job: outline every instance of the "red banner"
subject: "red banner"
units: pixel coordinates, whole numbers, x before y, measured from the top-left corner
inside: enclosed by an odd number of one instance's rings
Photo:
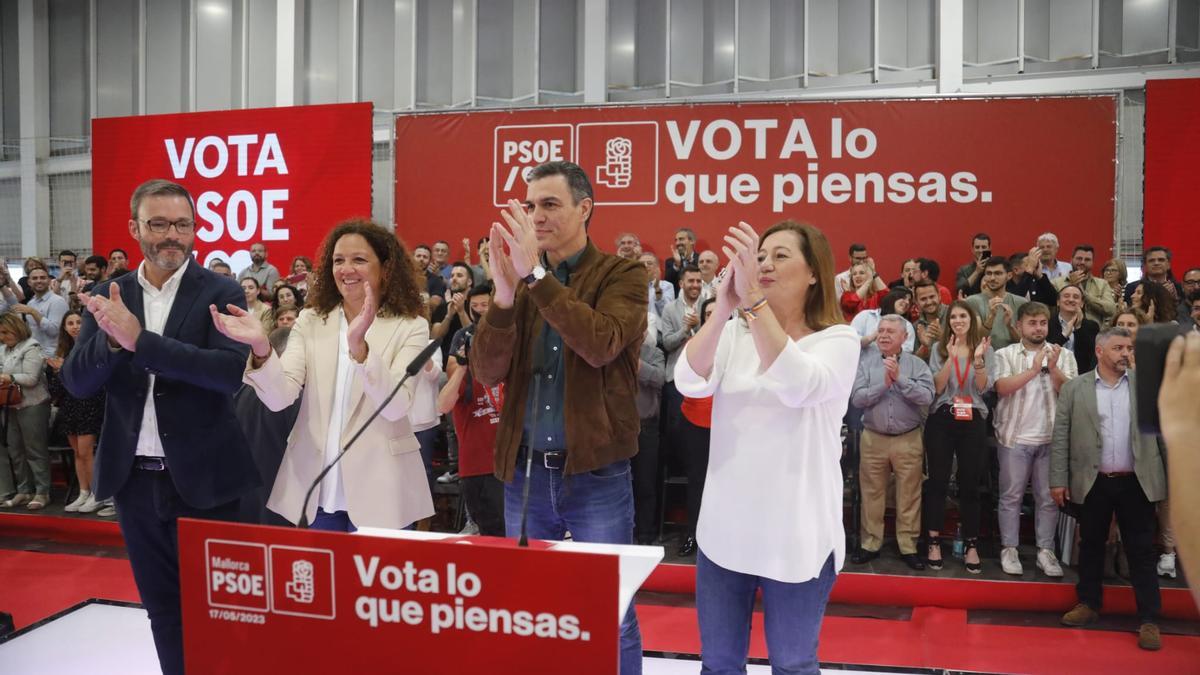
[[[534,548],[516,548],[514,540],[476,537],[438,541],[420,541],[183,519],[179,526],[179,541],[185,659],[188,673],[274,673],[409,672],[413,673],[566,672],[583,675],[616,673],[618,650],[618,557],[546,550],[541,542],[530,542]]]
[[[1172,270],[1177,278],[1182,278],[1188,268],[1200,266],[1200,236],[1196,232],[1196,214],[1200,209],[1195,188],[1196,158],[1200,156],[1200,126],[1196,122],[1196,112],[1200,107],[1200,79],[1148,81],[1146,87],[1144,202],[1144,242],[1146,246],[1165,245],[1173,251]]]
[[[261,242],[268,247],[268,259],[285,277],[293,255],[314,256],[323,236],[339,221],[354,216],[371,216],[372,106],[368,103],[95,119],[92,123],[93,152],[92,197],[93,249],[100,255],[119,247],[129,252],[131,269],[143,256],[128,232],[130,198],[137,185],[151,178],[165,178],[186,186],[196,201],[197,230],[194,249],[201,264],[216,256],[231,263],[235,273],[250,264],[250,245]]]
[[[619,232],[635,231],[646,249],[666,254],[676,228],[691,227],[698,232],[701,249],[718,248],[723,229],[743,219],[760,231],[783,218],[812,222],[829,236],[842,269],[850,242],[865,242],[886,278],[897,277],[904,258],[922,256],[938,260],[952,285],[954,268],[970,259],[972,234],[990,232],[997,254],[1029,251],[1043,231],[1057,232],[1067,259],[1073,243],[1092,243],[1102,259],[1113,241],[1116,103],[1111,95],[1071,98],[763,103],[638,106],[400,115],[396,127],[396,230],[411,244],[449,238],[457,258],[461,237],[483,237],[506,198],[524,199],[523,171],[550,159],[574,160],[588,172],[595,189],[597,207],[590,234],[601,248],[612,251]]]

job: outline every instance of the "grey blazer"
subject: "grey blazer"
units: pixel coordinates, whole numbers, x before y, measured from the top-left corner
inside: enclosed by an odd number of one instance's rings
[[[1071,502],[1082,504],[1095,481],[1098,472],[1101,442],[1099,417],[1096,392],[1096,371],[1089,371],[1065,383],[1060,390],[1051,448],[1050,487],[1069,487]],[[1134,466],[1136,476],[1149,501],[1156,502],[1166,499],[1167,494],[1165,474],[1160,445],[1157,436],[1140,433],[1137,428],[1136,384],[1134,371],[1129,371],[1130,415],[1130,432],[1133,438]]]

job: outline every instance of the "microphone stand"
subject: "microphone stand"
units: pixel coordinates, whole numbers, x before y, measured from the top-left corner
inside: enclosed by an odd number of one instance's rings
[[[520,533],[518,547],[528,547],[527,522],[532,466],[532,461],[534,450],[528,445],[526,449],[525,476],[522,488],[522,505],[521,510]],[[536,419],[539,413],[540,399],[541,373],[535,374],[533,398],[534,427],[536,430]],[[534,439],[530,439],[531,444]]]

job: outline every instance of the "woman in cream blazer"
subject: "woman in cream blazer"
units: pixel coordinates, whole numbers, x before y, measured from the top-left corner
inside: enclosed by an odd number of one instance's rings
[[[321,471],[386,398],[403,375],[408,364],[429,342],[429,325],[423,314],[416,269],[403,245],[389,231],[366,221],[351,221],[334,228],[323,245],[315,288],[293,327],[283,354],[275,356],[257,319],[234,306],[228,315],[212,312],[219,331],[251,346],[252,352],[244,380],[270,410],[283,410],[300,397],[300,408],[267,507],[293,522],[299,521],[306,491]],[[407,419],[417,384],[411,379],[372,423],[309,500],[307,516],[316,528],[353,530],[358,526],[400,528],[434,513],[418,442]],[[333,503],[339,522],[330,528],[328,511],[316,512]]]

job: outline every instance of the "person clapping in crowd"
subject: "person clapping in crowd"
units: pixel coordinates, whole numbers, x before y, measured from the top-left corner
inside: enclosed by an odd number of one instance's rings
[[[7,460],[0,463],[0,495],[4,500],[0,505],[6,508],[24,507],[30,510],[42,510],[49,502],[51,479],[47,440],[50,409],[41,344],[33,336],[22,314],[10,311],[0,315],[0,407],[0,429],[6,432],[4,442],[7,449]],[[45,272],[41,267],[33,270]]]
[[[64,361],[74,347],[82,326],[81,312],[71,310],[64,316],[59,334],[56,355],[46,360],[51,369],[48,384],[52,399],[59,409],[60,427],[74,453],[75,472],[80,490],[79,497],[64,508],[68,512],[92,513],[108,506],[104,501],[97,501],[91,492],[95,447],[104,416],[105,394],[102,389],[86,399],[79,399],[71,395],[62,384],[60,373]]]

